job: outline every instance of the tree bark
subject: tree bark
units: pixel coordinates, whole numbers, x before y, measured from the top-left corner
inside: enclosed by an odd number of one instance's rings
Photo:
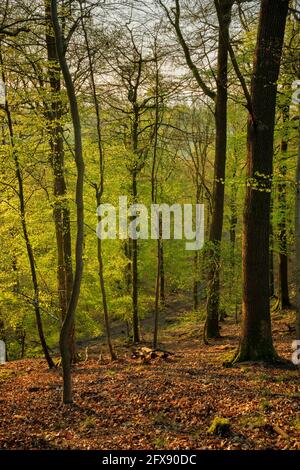
[[[131,241],[132,251],[131,249],[132,257],[132,295],[133,317],[133,340],[136,344],[140,341],[139,328],[138,302],[138,243],[137,239],[132,239]],[[132,194],[134,203],[137,203],[137,175],[135,169],[132,174]]]
[[[51,17],[54,31],[56,47],[61,70],[63,75],[67,91],[71,114],[74,134],[75,146],[75,160],[77,172],[76,191],[77,225],[77,230],[75,254],[75,272],[72,289],[72,292],[68,308],[62,327],[60,337],[60,347],[62,360],[63,374],[63,403],[73,403],[71,368],[71,356],[69,346],[69,340],[75,321],[75,315],[80,291],[83,268],[84,218],[83,190],[84,176],[84,164],[82,152],[81,127],[76,95],[73,82],[70,73],[68,65],[65,58],[64,49],[64,41],[58,19],[57,8],[57,0],[51,0]]]
[[[81,15],[81,22],[85,40],[89,65],[89,70],[91,82],[92,94],[96,117],[97,138],[99,158],[99,184],[95,183],[96,201],[97,207],[99,207],[101,203],[101,199],[104,191],[104,152],[102,139],[100,107],[96,87],[92,57],[87,31],[84,22],[82,5],[80,5]],[[97,252],[99,272],[100,290],[101,288],[102,301],[107,344],[111,360],[116,360],[116,355],[113,348],[111,336],[111,332],[108,307],[104,274],[104,269],[102,245],[102,241],[98,236],[97,247]]]
[[[287,128],[289,117],[289,105],[283,107],[282,116],[283,114],[283,136],[281,142],[281,150],[280,173],[282,179],[278,185],[279,199],[279,209],[280,213],[279,230],[279,296],[281,308],[289,308],[291,305],[289,297],[288,278],[288,250],[287,241],[286,218],[287,203],[286,196],[286,183],[285,179],[287,170],[286,163],[288,147],[288,132]]]
[[[61,98],[61,86],[60,69],[52,27],[51,16],[50,0],[45,0],[47,58],[49,63],[48,72],[50,87],[51,102],[46,114],[49,124],[49,140],[51,151],[51,162],[54,179],[54,195],[55,199],[53,213],[56,234],[57,254],[57,269],[58,291],[62,322],[64,320],[67,310],[71,295],[73,282],[72,255],[70,217],[70,210],[66,199],[67,189],[65,180],[64,157],[63,131],[61,123],[63,112],[63,104]],[[73,361],[76,355],[75,346],[75,332],[73,328],[70,338],[70,348]]]
[[[296,267],[295,271],[296,277],[296,333],[296,339],[300,341],[300,105],[299,108],[299,114],[298,137],[298,152],[296,172],[296,189],[295,212],[295,248],[296,256],[295,263]]]
[[[131,245],[132,267],[131,265],[132,273],[132,301],[133,315],[132,319],[133,331],[133,339],[134,343],[138,343],[140,340],[139,325],[138,302],[138,239],[130,239]],[[136,88],[132,102],[133,108],[133,119],[131,139],[132,152],[136,157],[137,161],[134,162],[134,166],[131,172],[131,188],[133,203],[134,204],[138,203],[137,198],[138,194],[137,187],[137,176],[138,172],[136,167],[138,166],[138,139],[139,117],[139,107],[137,103],[137,88]]]
[[[271,197],[270,208],[270,227],[269,248],[269,296],[272,297],[275,295],[275,286],[274,265],[274,235],[272,218],[273,208],[272,198]]]
[[[233,175],[232,173],[233,182],[231,186],[230,199],[229,203],[230,211],[230,274],[231,279],[230,286],[230,300],[234,296],[235,310],[237,314],[237,300],[238,298],[236,286],[237,279],[236,278],[236,261],[235,257],[236,247],[236,229],[238,221],[237,204],[237,192],[238,190],[237,185],[234,181],[236,177],[237,169],[237,153],[235,148],[234,150],[234,160]],[[236,317],[236,323],[237,321],[237,315]]]
[[[164,305],[166,301],[165,290],[165,272],[164,253],[164,246],[162,238],[161,237],[160,244],[160,287],[159,291],[160,295],[160,301],[161,305]],[[162,230],[162,229],[163,228],[159,229]]]
[[[251,84],[251,110],[249,110],[248,127],[247,186],[245,200],[243,227],[243,321],[240,345],[233,362],[252,360],[273,361],[276,357],[272,339],[269,296],[269,247],[270,225],[270,197],[273,161],[273,146],[277,83],[279,74],[288,5],[288,0],[278,1],[262,0],[260,14],[253,72]]]
[[[193,307],[195,311],[198,310],[199,306],[199,289],[200,285],[199,274],[199,261],[200,259],[198,250],[195,250],[194,255],[194,272],[193,293]],[[197,166],[196,170],[197,174],[196,175],[196,195],[195,200],[196,204],[200,204],[201,196],[201,185],[199,182],[199,178],[198,171],[199,173],[199,169]]]

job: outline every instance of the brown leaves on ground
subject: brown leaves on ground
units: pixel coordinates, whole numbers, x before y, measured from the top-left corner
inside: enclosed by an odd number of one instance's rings
[[[222,367],[223,360],[236,346],[238,339],[238,326],[226,325],[222,328],[223,338],[206,347],[198,338],[181,335],[179,340],[174,332],[163,339],[164,348],[175,353],[166,358],[157,357],[146,363],[131,357],[131,350],[119,349],[119,358],[117,362],[101,364],[92,358],[75,366],[73,378],[75,403],[71,406],[61,404],[62,383],[59,371],[48,371],[45,363],[40,360],[21,360],[0,367],[1,426],[0,433],[0,448],[5,449],[228,449],[300,449],[299,439],[300,405],[299,371],[284,367],[278,368],[248,364],[228,369]],[[276,346],[280,356],[290,359],[292,338],[282,323],[277,321],[275,331]],[[230,431],[223,436],[207,432],[211,424],[218,417],[230,422]]]

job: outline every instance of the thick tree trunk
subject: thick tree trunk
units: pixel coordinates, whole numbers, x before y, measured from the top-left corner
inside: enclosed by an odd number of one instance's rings
[[[206,338],[215,338],[219,336],[219,318],[220,274],[220,263],[224,205],[224,193],[227,139],[227,77],[228,55],[229,29],[231,18],[232,0],[224,0],[222,1],[215,1],[219,19],[218,69],[217,72],[217,92],[215,106],[216,139],[215,144],[214,181],[212,221],[210,226],[209,241],[211,246],[210,255],[211,261],[208,272],[208,292],[207,305]]]
[[[63,74],[69,101],[74,133],[75,147],[75,161],[77,170],[76,193],[77,221],[77,231],[75,255],[75,272],[71,297],[63,323],[60,336],[60,347],[62,359],[63,375],[63,399],[64,403],[73,403],[71,372],[71,354],[69,346],[69,340],[74,326],[75,314],[79,298],[83,268],[84,218],[83,190],[84,174],[84,164],[82,152],[81,130],[80,119],[75,90],[68,66],[65,58],[64,49],[64,41],[58,20],[57,7],[57,0],[51,0],[51,17],[54,31],[57,53],[61,70]]]
[[[276,356],[272,340],[269,295],[269,246],[270,224],[270,197],[272,173],[274,128],[277,86],[288,5],[288,0],[278,1],[262,0],[260,15],[253,73],[251,87],[251,100],[252,108],[249,113],[248,124],[248,177],[245,201],[243,228],[243,321],[240,346],[234,361],[259,360],[273,360]]]

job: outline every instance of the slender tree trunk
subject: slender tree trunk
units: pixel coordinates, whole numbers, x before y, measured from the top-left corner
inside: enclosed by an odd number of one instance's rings
[[[275,286],[274,265],[274,235],[272,218],[273,208],[272,198],[271,197],[270,208],[270,229],[269,254],[269,296],[272,297],[275,295]]]
[[[101,124],[100,107],[96,87],[92,57],[86,28],[84,23],[82,5],[80,5],[81,13],[81,22],[84,34],[84,35],[88,58],[92,92],[97,124],[97,137],[99,157],[99,174],[100,180],[99,184],[95,184],[97,208],[101,205],[101,200],[104,190],[104,152],[102,140]],[[99,277],[102,299],[107,343],[110,355],[112,360],[116,360],[116,355],[113,348],[111,337],[111,333],[108,307],[106,291],[104,275],[104,270],[102,246],[102,240],[98,237],[97,248],[97,252],[99,271]]]
[[[48,74],[50,84],[51,100],[47,114],[49,125],[51,156],[51,163],[53,171],[54,181],[54,194],[55,200],[53,212],[55,226],[57,250],[57,269],[58,291],[62,322],[64,320],[72,292],[73,280],[70,216],[70,210],[66,199],[67,191],[65,179],[64,157],[63,131],[61,122],[63,114],[63,105],[61,97],[61,86],[60,69],[59,64],[52,27],[51,18],[50,0],[45,0],[46,34],[47,58],[49,63]],[[76,355],[74,326],[70,338],[70,348],[73,361]]]
[[[160,265],[161,261],[160,256],[160,238],[158,238],[157,243],[157,272],[156,276],[155,297],[155,303],[154,320],[153,341],[153,348],[156,349],[157,347],[158,336],[159,318],[159,310],[160,288]]]
[[[151,196],[152,204],[157,204],[157,176],[159,165],[157,161],[158,140],[159,122],[159,72],[157,54],[155,56],[156,73],[155,78],[155,110],[154,131],[153,156],[151,176]],[[157,252],[157,267],[155,291],[154,325],[153,334],[153,348],[157,349],[158,336],[161,292],[161,280],[162,266],[161,268],[162,260],[162,216],[160,212],[158,223]]]
[[[241,338],[239,349],[233,361],[260,360],[273,360],[276,356],[272,339],[269,296],[269,250],[270,228],[270,198],[273,157],[273,146],[277,83],[279,74],[286,19],[288,8],[288,0],[278,1],[262,0],[259,22],[253,74],[251,85],[251,102],[252,108],[249,112],[248,123],[248,182],[246,191],[243,228],[243,320]]]
[[[283,110],[283,135],[281,143],[280,175],[282,178],[278,186],[279,196],[279,210],[280,212],[279,231],[279,294],[280,304],[282,309],[291,307],[289,296],[288,279],[288,250],[287,241],[286,218],[287,205],[286,194],[286,183],[285,179],[287,170],[286,165],[288,146],[288,132],[287,128],[289,117],[289,107],[285,106]]]
[[[125,270],[125,280],[127,292],[128,294],[131,293],[132,287],[131,288],[132,283],[131,266],[132,255],[131,250],[131,245],[130,240],[125,240],[123,244],[125,258],[129,261],[126,263]]]
[[[236,229],[238,220],[237,213],[236,199],[237,195],[237,185],[233,182],[231,189],[230,200],[229,204],[230,208],[230,267],[231,271],[230,294],[230,300],[234,296],[235,307],[237,310],[237,293],[236,284],[237,280],[235,270],[236,272],[236,261],[235,257],[236,239]],[[233,180],[236,176],[236,170],[237,160],[235,157],[235,164],[233,172]]]
[[[77,232],[75,254],[75,272],[71,297],[68,305],[68,309],[62,327],[60,337],[60,347],[62,360],[63,374],[63,399],[64,403],[73,403],[71,369],[71,355],[69,345],[69,340],[74,326],[75,314],[79,298],[83,268],[84,218],[83,190],[84,174],[84,164],[82,152],[81,129],[80,119],[74,86],[65,57],[64,50],[64,41],[58,19],[57,8],[57,0],[51,0],[51,17],[54,31],[57,53],[61,69],[64,79],[67,91],[73,125],[75,145],[75,161],[77,170],[76,193],[77,221]]]
[[[137,239],[132,239],[131,242],[132,252],[131,250],[132,256],[132,295],[133,317],[133,340],[136,344],[140,341],[139,326],[138,303],[138,243]],[[135,169],[132,174],[132,194],[134,203],[138,202],[137,201],[137,175]]]
[[[111,360],[115,360],[117,357],[114,351],[112,343],[111,335],[111,331],[109,318],[109,314],[107,300],[105,283],[104,276],[103,256],[102,253],[102,240],[98,237],[97,247],[97,251],[99,271],[99,278],[102,297],[102,302],[104,315],[104,319],[106,335],[107,344],[111,359]],[[98,198],[99,203],[98,206],[100,205],[102,199]]]
[[[295,245],[296,257],[295,261],[296,269],[295,268],[296,285],[296,339],[300,341],[300,105],[299,108],[299,121],[298,132],[299,130],[298,139],[298,154],[296,172],[296,191],[295,214]]]
[[[194,256],[194,272],[193,293],[193,306],[194,310],[197,310],[199,306],[199,288],[200,284],[199,277],[199,251],[195,249]],[[200,204],[201,194],[201,190],[198,179],[198,175],[196,175],[196,199],[195,197],[196,204]],[[196,171],[199,172],[198,168]]]
[[[209,255],[211,261],[208,272],[208,292],[207,305],[206,338],[213,338],[219,337],[219,322],[220,270],[220,263],[224,205],[224,193],[227,139],[227,77],[228,55],[229,29],[231,19],[232,1],[225,0],[221,1],[215,1],[219,19],[219,34],[218,57],[217,84],[217,92],[215,106],[216,139],[215,144],[214,181],[212,221],[210,227],[209,240],[211,248]]]
[[[199,304],[199,293],[198,295],[199,287],[199,255],[198,251],[195,251],[194,256],[194,261],[193,259],[194,267],[194,274],[193,293],[193,306],[194,310],[198,310]]]
[[[132,311],[133,339],[134,343],[138,343],[140,340],[139,325],[138,302],[138,239],[130,239],[131,250],[132,288],[132,303],[133,313]],[[138,203],[137,198],[138,194],[137,187],[137,177],[138,171],[136,167],[138,166],[138,139],[139,117],[139,108],[136,100],[137,89],[134,94],[134,98],[132,102],[133,106],[133,121],[131,139],[131,145],[133,154],[135,155],[137,160],[134,162],[134,166],[131,172],[131,188],[133,203],[134,204]]]
[[[33,250],[28,232],[27,226],[23,180],[22,174],[19,162],[18,152],[15,146],[13,125],[8,101],[5,102],[5,111],[7,119],[11,146],[12,154],[14,160],[16,176],[18,184],[18,194],[20,209],[21,222],[24,239],[26,244],[27,254],[30,266],[31,276],[34,294],[34,306],[37,328],[41,345],[43,350],[44,355],[50,369],[55,366],[49,353],[44,334],[40,308],[39,291],[39,287],[36,269],[35,259]],[[0,62],[2,70],[2,78],[4,84],[6,82],[4,72],[2,54],[0,50]]]
[[[164,249],[163,240],[161,237],[160,244],[160,290],[159,288],[160,296],[160,301],[161,305],[164,305],[166,300],[165,295],[165,274],[164,253]],[[162,228],[160,225],[160,233],[162,233]]]

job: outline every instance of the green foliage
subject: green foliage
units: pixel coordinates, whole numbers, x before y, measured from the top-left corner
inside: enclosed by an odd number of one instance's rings
[[[145,61],[142,65],[140,87],[137,91],[138,117],[138,149],[133,149],[133,133],[134,111],[130,86],[137,77],[136,46],[126,28],[111,26],[107,27],[91,22],[87,26],[93,52],[98,99],[100,104],[102,148],[104,157],[104,190],[101,201],[117,206],[119,196],[127,194],[129,205],[132,201],[132,171],[138,168],[137,181],[138,201],[149,207],[152,201],[151,180],[153,175],[155,103],[157,87],[159,96],[158,104],[159,124],[156,154],[155,197],[157,203],[195,203],[200,180],[200,202],[205,204],[205,237],[207,241],[211,217],[215,136],[214,119],[210,106],[198,97],[191,82],[179,74],[170,74],[163,54],[158,54],[158,81],[152,53],[152,36],[143,52]],[[54,207],[70,208],[71,236],[74,245],[76,225],[74,142],[66,92],[63,83],[57,94],[51,92],[48,73],[55,66],[47,61],[46,45],[35,40],[44,37],[45,27],[42,21],[25,34],[1,43],[7,84],[8,100],[13,122],[15,148],[20,162],[26,205],[26,221],[35,257],[40,293],[40,304],[47,343],[53,352],[57,353],[61,319],[57,282],[57,248],[53,214]],[[204,320],[207,285],[207,270],[216,251],[220,250],[221,307],[232,321],[240,318],[242,291],[241,274],[242,216],[246,184],[260,191],[272,191],[273,254],[281,252],[279,225],[286,220],[286,251],[290,253],[294,238],[293,217],[295,189],[293,185],[297,127],[294,120],[298,111],[291,105],[288,123],[281,122],[282,107],[290,101],[290,85],[294,79],[294,44],[297,39],[292,21],[288,21],[278,101],[278,112],[274,146],[274,176],[258,174],[251,181],[246,178],[246,157],[247,111],[244,106],[244,97],[233,71],[229,68],[228,128],[224,218],[222,243],[217,247],[207,242],[200,253],[195,267],[194,253],[185,251],[185,240],[167,240],[163,242],[166,295],[192,298],[193,282],[198,282],[200,309],[182,319],[182,329]],[[20,358],[22,346],[18,332],[21,327],[25,334],[25,355],[34,357],[41,354],[34,313],[32,283],[24,238],[21,227],[15,170],[5,111],[0,107],[1,135],[0,160],[2,172],[0,178],[0,335],[5,338],[10,359]],[[83,146],[86,169],[84,193],[85,216],[84,272],[76,320],[77,339],[84,339],[104,335],[103,309],[98,270],[96,226],[97,222],[95,184],[99,184],[99,147],[96,118],[89,78],[86,69],[86,50],[78,34],[74,34],[67,52],[67,59],[72,65],[81,117]],[[127,277],[131,264],[125,253],[123,240],[105,240],[102,244],[105,283],[110,319],[132,326],[132,296]],[[138,242],[139,316],[143,318],[153,313],[157,263],[157,244],[155,240],[143,240]],[[67,193],[63,198],[54,194],[50,133],[58,123],[63,132],[64,165]],[[242,27],[237,36],[236,59],[248,86],[256,38],[256,23],[246,30]],[[56,99],[61,103],[61,118],[50,121],[47,112]],[[287,185],[285,208],[278,203],[278,188],[284,181]],[[200,71],[210,85],[215,76],[215,64]],[[187,12],[182,19],[189,22],[189,28],[198,30],[198,17]],[[281,141],[287,133],[289,146],[283,171]],[[186,98],[186,91],[193,96]]]
[[[230,421],[226,418],[219,417],[215,417],[210,426],[208,430],[208,434],[211,434],[219,436],[227,436],[230,431]]]

